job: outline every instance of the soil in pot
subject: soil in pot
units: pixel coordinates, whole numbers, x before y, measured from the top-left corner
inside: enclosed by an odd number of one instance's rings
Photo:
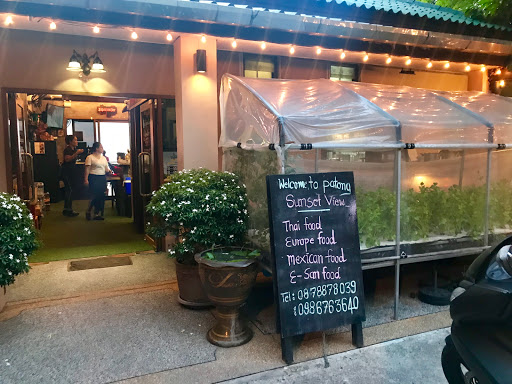
[[[213,306],[202,285],[199,273],[199,268],[197,264],[191,265],[182,264],[175,261],[176,271],[179,290],[178,301],[179,303],[188,308],[197,309],[207,308]]]

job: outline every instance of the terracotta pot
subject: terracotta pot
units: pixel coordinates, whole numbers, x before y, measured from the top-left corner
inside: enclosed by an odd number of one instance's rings
[[[196,309],[211,307],[213,305],[206,294],[200,279],[198,265],[189,265],[181,264],[175,261],[177,278],[179,290],[178,302],[186,307]]]
[[[7,301],[6,298],[6,287],[0,286],[0,312],[3,310],[5,306]]]
[[[249,296],[256,279],[257,274],[259,270],[258,260],[252,259],[242,262],[233,263],[225,262],[218,262],[204,259],[200,256],[204,253],[196,255],[196,260],[199,265],[199,273],[204,287],[209,299],[216,307],[216,311],[215,315],[217,322],[208,332],[207,337],[208,341],[215,345],[222,347],[235,347],[246,343],[252,339],[253,333],[244,320],[240,318],[239,310]]]

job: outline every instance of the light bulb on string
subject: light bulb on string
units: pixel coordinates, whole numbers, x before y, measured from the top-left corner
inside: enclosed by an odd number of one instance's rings
[[[5,20],[4,23],[7,26],[12,25],[14,23],[13,19],[11,15],[8,15]]]
[[[261,49],[264,50],[266,49],[266,44],[267,43],[263,42],[261,44]]]
[[[406,63],[405,61],[405,65],[407,65],[407,66],[411,65],[412,61],[411,58],[407,58]]]
[[[98,26],[94,26],[93,31],[95,34],[99,34],[100,32],[100,28]]]
[[[201,41],[202,43],[206,43],[206,36],[204,35],[201,36]]]
[[[131,38],[134,40],[138,39],[138,35],[134,30],[131,34]]]
[[[481,72],[486,72],[486,68],[483,64],[481,67]]]
[[[445,70],[446,69],[450,68],[450,62],[446,62],[444,65]]]
[[[501,80],[499,83],[500,87],[503,87],[501,88],[505,87],[505,80]]]
[[[49,30],[56,30],[57,27],[55,22],[52,21],[50,24],[49,28],[51,29]]]
[[[430,69],[431,67],[432,69],[433,63],[430,61],[428,62],[426,67]]]
[[[471,70],[471,66],[468,64],[467,66],[466,64],[465,71],[468,72]]]
[[[391,57],[387,57],[386,62],[386,64],[390,64],[392,62],[392,58]]]
[[[231,44],[232,46],[232,48],[237,48],[237,41],[234,39]]]
[[[170,42],[171,41],[173,40],[172,34],[170,33],[168,33],[166,37],[166,40]]]
[[[295,53],[295,49],[292,45],[292,47],[290,47],[290,54],[294,54]]]
[[[316,50],[316,54],[319,55],[322,53],[322,50],[319,46]]]
[[[343,59],[341,60],[345,59],[346,55],[344,51],[342,51],[340,55],[340,59]]]
[[[502,73],[501,69],[499,67],[495,72],[496,75],[501,75]]]
[[[369,60],[369,56],[366,52],[364,58],[363,56],[363,61],[366,62]]]

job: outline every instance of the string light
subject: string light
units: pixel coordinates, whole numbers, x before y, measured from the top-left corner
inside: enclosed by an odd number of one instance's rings
[[[206,43],[206,36],[204,35],[202,35],[201,40],[202,43]]]
[[[499,68],[498,68],[495,73],[497,75],[501,75],[502,73],[501,69]]]
[[[322,50],[319,46],[316,51],[316,54],[319,55],[322,53]]]
[[[482,72],[486,72],[486,67],[483,65],[482,64],[481,71]]]
[[[341,60],[345,59],[346,55],[344,51],[342,51],[340,55],[340,59],[343,59]]]
[[[295,49],[292,45],[292,47],[290,47],[290,54],[294,54],[295,53]]]
[[[447,62],[444,64],[444,68],[446,69],[450,68],[450,64],[451,63]]]
[[[267,43],[263,42],[261,44],[261,49],[264,50],[266,49],[266,44]]]
[[[386,62],[386,64],[390,64],[392,62],[392,58],[391,57],[387,57]]]
[[[93,31],[96,35],[97,34],[100,33],[100,28],[98,26],[94,26]]]
[[[366,52],[364,58],[363,56],[363,61],[366,62],[369,60],[369,56]]]
[[[52,21],[50,24],[49,28],[51,29],[49,30],[56,30],[57,27],[55,22]]]
[[[466,65],[465,70],[467,72],[469,72],[471,70],[471,66],[470,65]]]
[[[237,41],[235,40],[233,40],[231,45],[232,45],[233,48],[236,48],[237,46]]]
[[[407,61],[406,59],[405,65],[411,65],[412,61],[411,58],[407,58]]]
[[[138,39],[138,35],[134,30],[131,34],[131,38],[134,40]]]
[[[166,37],[166,40],[170,42],[171,41],[173,40],[172,34],[170,33],[168,33]]]
[[[503,80],[502,79],[499,83],[500,87],[503,87],[501,88],[505,87],[505,81]]]
[[[430,61],[428,62],[426,67],[430,69],[431,67],[432,69],[433,63]]]
[[[14,22],[12,16],[8,15],[5,20],[4,24],[7,26],[12,25]]]

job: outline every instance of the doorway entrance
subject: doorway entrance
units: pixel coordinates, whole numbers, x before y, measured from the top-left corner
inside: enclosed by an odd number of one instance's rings
[[[159,249],[160,244],[145,234],[145,225],[150,219],[144,213],[152,192],[162,184],[168,172],[176,171],[177,158],[174,99],[170,98],[131,98],[119,96],[101,97],[29,91],[4,93],[8,120],[7,131],[10,147],[10,155],[6,165],[10,179],[10,190],[21,197],[32,211],[39,229],[42,246],[30,259],[30,263],[133,253]],[[107,176],[103,221],[85,220],[89,202],[89,191],[85,181],[86,159],[95,142],[102,142],[112,175]],[[64,159],[67,135],[77,138],[77,148],[85,151],[77,156],[72,178],[72,209],[79,214],[75,217],[63,214],[65,185],[63,181],[61,165]],[[165,137],[167,145],[162,147]]]

